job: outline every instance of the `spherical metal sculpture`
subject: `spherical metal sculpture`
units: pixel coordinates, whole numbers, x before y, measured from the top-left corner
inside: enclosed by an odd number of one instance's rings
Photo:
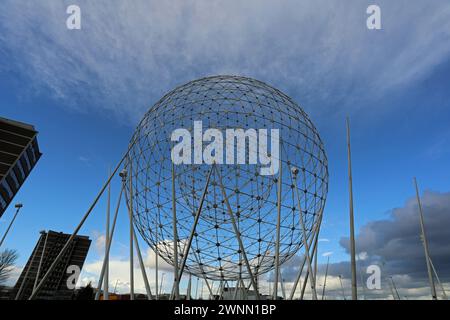
[[[134,133],[126,166],[131,175],[126,187],[129,192],[131,179],[132,206],[135,224],[143,238],[167,263],[174,265],[174,242],[178,243],[178,265],[182,263],[188,240],[192,233],[192,244],[186,259],[185,272],[215,280],[233,280],[250,278],[249,269],[254,276],[273,270],[275,263],[275,252],[278,247],[280,264],[288,260],[302,247],[304,240],[300,220],[302,215],[308,239],[318,222],[320,214],[324,208],[328,184],[327,159],[322,142],[316,129],[304,111],[286,95],[264,83],[253,79],[233,76],[214,76],[193,81],[177,88],[167,94],[147,112]],[[278,172],[272,175],[261,175],[262,163],[220,164],[193,163],[172,165],[171,152],[175,142],[170,139],[175,129],[184,128],[192,132],[196,121],[201,121],[204,129],[213,128],[225,131],[230,128],[251,129],[279,129],[280,161]],[[207,184],[207,190],[195,230],[193,230],[194,220]],[[174,238],[173,204],[175,202],[177,242]],[[279,226],[279,245],[277,245],[277,226]],[[244,253],[239,244],[239,236],[243,245]],[[234,229],[232,217],[239,232]],[[249,141],[245,146],[250,149]]]

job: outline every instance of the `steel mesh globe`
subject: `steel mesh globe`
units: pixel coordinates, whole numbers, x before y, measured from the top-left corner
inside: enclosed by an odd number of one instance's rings
[[[278,90],[262,82],[249,78],[234,76],[214,76],[193,81],[174,89],[159,100],[145,115],[137,127],[131,141],[126,167],[131,176],[125,186],[131,195],[134,223],[139,232],[152,249],[169,264],[174,265],[174,243],[178,244],[178,262],[180,266],[184,256],[185,246],[189,238],[208,175],[211,171],[210,181],[193,239],[186,261],[185,272],[201,277],[216,280],[248,279],[250,275],[241,250],[222,191],[220,180],[226,192],[252,274],[256,276],[272,270],[275,264],[278,212],[277,207],[278,179],[281,179],[279,263],[284,263],[302,247],[304,241],[300,220],[300,214],[295,189],[297,184],[300,197],[300,207],[306,228],[307,237],[310,238],[325,204],[328,184],[327,160],[323,144],[315,127],[304,111],[290,98]],[[203,127],[224,130],[229,128],[280,129],[281,169],[276,175],[260,175],[260,164],[218,164],[214,170],[208,164],[183,164],[172,166],[171,151],[174,144],[171,140],[171,133],[181,127],[192,131],[194,121],[203,121]],[[177,239],[174,239],[172,198],[173,192],[175,196]],[[172,172],[176,189],[172,189]],[[293,171],[299,171],[295,180]]]

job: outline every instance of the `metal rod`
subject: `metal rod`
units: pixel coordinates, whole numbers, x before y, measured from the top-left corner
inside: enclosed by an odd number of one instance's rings
[[[275,253],[275,275],[274,284],[273,299],[276,300],[278,299],[278,289],[280,269],[279,261],[280,249],[280,235],[281,213],[282,181],[282,162],[280,156],[279,163],[279,171],[277,197],[277,221],[276,230]]]
[[[392,277],[390,277],[391,283],[392,283],[392,287],[396,295],[396,300],[401,300],[400,296],[394,281]]]
[[[313,251],[313,257],[316,250],[317,244],[318,236],[320,232],[320,228],[322,219],[323,208],[321,208],[312,236],[310,236],[310,241],[309,245],[310,249],[314,240]],[[302,274],[303,273],[303,269],[306,262],[306,254],[305,252],[305,257],[303,260],[302,265],[299,271],[295,282],[293,287],[291,291],[290,299],[292,300],[293,298]],[[302,288],[301,299],[303,299],[304,292],[306,287],[306,285],[308,278],[309,272],[307,272],[305,279],[305,280],[302,285]]]
[[[133,247],[134,241],[134,237],[133,214],[133,172],[131,158],[130,160],[130,164],[129,181],[130,185],[129,190],[129,227],[129,244],[130,250],[129,254],[130,272],[130,300],[134,300],[134,245]]]
[[[297,183],[297,176],[298,172],[294,170],[295,171],[290,170],[292,175],[291,177],[292,183],[295,187],[298,206],[301,227],[303,236],[303,240],[305,248],[305,257],[307,262],[307,266],[310,274],[312,271],[311,258],[309,252],[310,252],[310,248],[308,242],[303,214],[302,211],[301,202],[298,188]],[[313,300],[317,300],[317,297],[315,276],[311,278],[311,282],[310,280],[313,299]]]
[[[285,289],[284,280],[282,276],[281,267],[279,270],[280,284],[281,284],[282,296],[285,301],[286,299],[286,293]]]
[[[142,275],[144,283],[146,290],[147,296],[149,300],[153,300],[153,296],[151,292],[150,286],[148,280],[147,274],[145,268],[145,264],[144,264],[139,245],[135,230],[133,225],[132,230],[131,230],[134,242],[134,246],[135,246]],[[130,215],[132,211],[130,209],[127,204],[128,211],[129,215]],[[132,215],[131,217],[129,216],[130,219],[132,219]]]
[[[393,300],[397,300],[397,298],[393,288],[391,282],[389,282],[389,287],[391,291],[392,297],[393,295]]]
[[[211,296],[213,296],[213,292],[211,287],[208,281],[207,282],[206,274],[203,267],[200,263],[200,260],[197,255],[196,252],[194,252],[194,256],[198,264],[203,277],[203,279],[206,284]]]
[[[419,190],[416,177],[415,179],[414,177],[414,181],[419,211],[420,221],[421,230],[422,234],[422,239],[424,248],[427,267],[429,282],[430,287],[431,291],[431,295],[433,300],[437,300],[437,296],[436,291],[434,280],[432,273],[432,267],[431,269],[429,250],[428,243],[425,230],[424,223],[423,211],[421,202],[419,194]]]
[[[153,298],[148,280],[147,274],[145,268],[145,267],[139,246],[138,240],[136,234],[133,227],[133,233],[134,243],[135,245],[140,267],[146,290],[147,296],[149,300],[153,300]]]
[[[247,257],[244,245],[243,246],[242,240],[240,236],[232,210],[227,196],[225,190],[223,183],[222,178],[219,171],[216,166],[216,171],[218,175],[221,188],[225,203],[227,207],[231,222],[239,244],[240,250],[243,256],[247,269],[248,272],[251,279],[252,285],[255,291],[256,299],[260,300],[258,289],[248,260]]]
[[[330,257],[328,256],[326,268],[324,283],[323,287],[322,296],[322,300],[324,300],[326,289],[327,277],[328,273],[329,263]]]
[[[112,225],[108,243],[107,250],[103,263],[98,283],[97,291],[96,293],[95,300],[99,300],[103,281],[107,266],[108,262],[107,258],[106,260],[107,255],[109,256],[110,249],[112,244],[112,241],[114,234],[117,218],[120,207],[121,201],[125,188],[125,184],[126,174],[124,177],[125,172],[121,172],[122,181],[122,185],[121,190],[119,195],[115,212]],[[117,285],[117,280],[114,291],[115,293]]]
[[[178,300],[180,299],[179,290],[178,266],[178,244],[177,221],[176,207],[175,188],[175,166],[172,162],[172,213],[173,235],[173,243],[174,265],[174,277],[175,295],[175,299]]]
[[[341,275],[339,275],[340,284],[342,292],[343,298],[345,301],[346,299],[345,291],[343,286],[342,279]]]
[[[163,292],[163,285],[164,281],[165,273],[162,273],[161,279],[159,292],[161,292],[159,293]]]
[[[430,263],[433,270],[435,276],[442,291],[444,299],[447,300],[448,300],[448,298],[446,292],[442,283],[439,278],[433,263],[430,257]]]
[[[103,299],[105,300],[109,300],[109,255],[107,251],[108,243],[109,243],[110,225],[110,212],[111,190],[111,184],[109,184],[108,187],[107,201],[106,218],[106,229],[105,233],[106,237],[105,242],[105,252],[106,266],[104,282],[104,290]],[[108,173],[111,174],[111,168]]]
[[[189,277],[187,289],[186,300],[191,300],[191,291],[192,281],[192,277],[190,273],[189,276]]]
[[[215,165],[213,165],[207,177],[207,181],[206,181],[202,196],[197,212],[195,216],[194,221],[189,238],[187,244],[184,249],[184,251],[182,263],[178,273],[178,282],[181,278],[187,261],[188,254],[190,250],[195,232],[203,205],[207,192],[211,175]],[[174,293],[172,289],[171,300]]]
[[[44,256],[44,255],[46,248],[48,236],[48,232],[47,231],[46,236],[44,243],[43,249],[41,254],[40,261],[38,267],[37,273],[35,279],[34,286],[33,284],[33,289],[34,291],[38,283],[38,281],[40,274],[41,269]]]
[[[348,116],[347,118],[347,140],[348,162],[348,168],[349,190],[349,203],[350,225],[350,243],[351,265],[351,274],[352,296],[352,300],[357,300],[357,289],[356,266],[356,250],[355,246],[354,223],[353,196],[352,177],[351,149],[350,138],[350,124]]]
[[[38,250],[42,240],[42,237],[40,237],[38,243],[36,247],[36,251],[34,252],[27,270],[25,274],[19,289],[15,297],[15,300],[19,300],[21,294],[23,290],[25,284],[28,278],[29,273],[33,265],[35,259],[37,255]]]
[[[94,201],[89,208],[72,234],[69,238],[64,246],[49,268],[44,276],[29,298],[29,300],[33,300],[43,285],[55,268],[60,261],[64,254],[67,249],[77,234],[92,211],[103,194],[106,188],[109,184],[128,154],[127,152],[120,161],[117,165],[115,169],[101,189]],[[133,146],[135,142],[134,142],[130,146],[128,150]]]
[[[323,213],[323,207],[320,214],[319,224],[317,228],[317,230],[315,234],[314,245],[313,247],[312,258],[315,258],[318,253],[318,241],[320,230]],[[316,277],[315,272],[309,273],[307,269],[305,280],[302,287],[300,299],[303,300],[307,283],[308,283],[308,278],[310,277],[316,279]]]
[[[300,281],[301,276],[303,272],[304,267],[306,263],[306,253],[305,253],[303,258],[302,263],[300,268],[293,286],[291,290],[290,296],[290,300],[293,300],[295,293],[295,292]],[[312,245],[312,243],[314,240],[315,236],[312,236],[310,240],[310,245]]]
[[[12,226],[20,210],[23,206],[23,205],[19,203],[15,205],[16,211],[5,233],[0,242],[0,247],[1,247]]]

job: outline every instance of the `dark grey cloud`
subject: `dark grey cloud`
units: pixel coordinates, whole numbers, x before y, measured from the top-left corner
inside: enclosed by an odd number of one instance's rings
[[[430,295],[424,251],[420,236],[421,231],[417,201],[415,197],[407,200],[403,207],[392,209],[387,219],[372,221],[361,227],[356,237],[356,244],[358,257],[357,264],[357,278],[360,296],[372,299],[392,298],[391,281],[392,276],[401,297],[418,298],[428,298]],[[450,278],[450,193],[442,193],[426,191],[421,198],[424,214],[425,227],[429,244],[430,254],[439,276],[447,291]],[[348,295],[350,294],[350,264],[348,260],[334,263],[330,263],[328,273],[334,286],[330,285],[329,298],[342,298],[342,292],[337,277],[342,276],[345,289]],[[373,264],[379,265],[381,272],[382,289],[373,291],[363,288],[362,284],[367,280],[366,267]],[[299,267],[303,260],[302,256],[295,256],[285,263],[282,270],[285,282],[293,282],[298,274]],[[319,265],[318,289],[321,285],[326,265]],[[347,237],[342,237],[339,244],[349,253],[349,241]],[[443,293],[436,282],[436,287],[439,296]],[[273,281],[273,273],[267,280]]]
[[[403,207],[391,210],[390,219],[369,222],[360,229],[356,239],[357,253],[367,253],[367,259],[359,262],[362,264],[377,263],[382,266],[384,273],[391,275],[407,275],[414,279],[420,280],[426,278],[427,272],[423,246],[420,237],[420,224],[418,207],[416,198],[410,198]],[[450,279],[450,193],[425,192],[421,199],[424,213],[425,229],[429,243],[430,255],[441,279]],[[332,266],[334,273],[348,274],[348,269],[344,263]],[[345,237],[340,240],[340,244],[349,252],[349,239]]]

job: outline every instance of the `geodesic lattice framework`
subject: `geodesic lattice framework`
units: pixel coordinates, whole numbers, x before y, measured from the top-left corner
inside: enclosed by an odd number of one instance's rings
[[[193,131],[193,121],[203,121],[203,128],[216,128],[224,131],[231,128],[254,129],[279,129],[281,158],[281,213],[279,255],[280,265],[291,257],[303,246],[303,236],[294,185],[296,183],[300,192],[300,205],[309,238],[318,221],[318,217],[325,204],[328,185],[327,160],[323,144],[316,129],[304,111],[290,98],[278,90],[262,82],[248,78],[233,76],[215,76],[192,81],[169,92],[146,113],[132,137],[131,147],[126,166],[131,175],[133,190],[132,202],[135,225],[146,242],[169,264],[174,265],[174,248],[172,210],[172,171],[171,150],[175,143],[170,140],[174,129],[183,128]],[[277,214],[278,175],[264,176],[259,174],[260,164],[230,165],[217,165],[232,209],[253,275],[262,274],[273,269],[275,265]],[[244,264],[242,253],[227,210],[217,172],[213,169],[204,203],[186,262],[186,272],[213,280],[229,280],[246,279],[250,277]],[[183,258],[184,247],[189,236],[211,166],[206,164],[193,165],[182,164],[174,166],[179,265]],[[292,167],[300,170],[296,180],[292,176]],[[131,186],[128,180],[127,189]]]

